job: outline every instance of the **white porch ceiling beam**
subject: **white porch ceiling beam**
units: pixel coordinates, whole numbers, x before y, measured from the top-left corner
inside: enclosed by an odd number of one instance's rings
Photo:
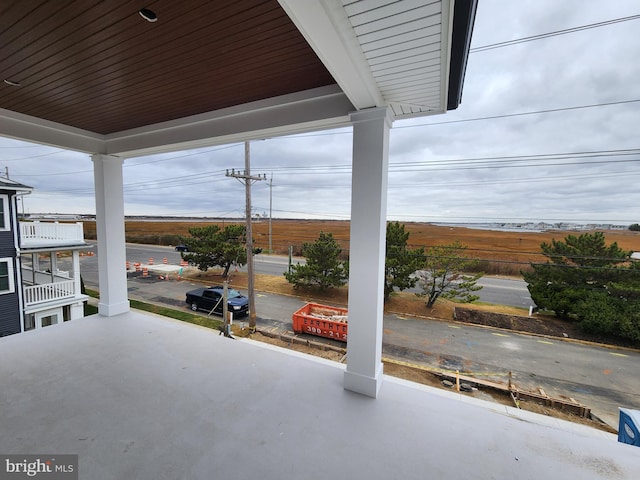
[[[225,109],[108,135],[102,135],[6,110],[0,108],[1,135],[12,138],[90,154],[102,154],[128,158],[136,156],[195,148],[277,136],[349,126],[349,115],[355,108],[337,85],[333,85],[254,102]]]
[[[4,109],[0,109],[0,132],[2,136],[24,141],[52,146],[58,148],[89,153],[104,153],[104,136],[84,130],[30,116]]]
[[[349,113],[353,112],[354,107],[338,86],[334,85],[259,101],[164,123],[147,126],[106,136],[106,152],[110,155],[125,157],[131,157],[171,151],[183,150],[255,139],[260,139],[339,127],[350,126]]]
[[[345,93],[349,99],[358,110],[366,108],[384,106],[385,102],[377,86],[358,40],[340,0],[278,0],[282,7]]]

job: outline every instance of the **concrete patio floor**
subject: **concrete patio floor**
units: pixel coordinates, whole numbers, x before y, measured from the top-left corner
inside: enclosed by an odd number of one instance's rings
[[[358,479],[486,479],[491,478],[542,479],[635,479],[640,477],[640,448],[618,443],[615,436],[586,427],[387,377],[376,400],[343,390],[343,365],[250,341],[225,339],[215,331],[139,312],[132,312],[109,318],[95,316],[0,339],[0,454],[78,454],[80,479]]]

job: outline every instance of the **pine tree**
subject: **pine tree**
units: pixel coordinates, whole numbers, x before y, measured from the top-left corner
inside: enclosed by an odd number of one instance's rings
[[[634,340],[640,340],[640,263],[628,261],[631,253],[620,249],[615,242],[608,246],[602,231],[578,236],[570,235],[562,241],[553,240],[551,244],[545,243],[541,244],[542,253],[550,260],[545,263],[532,264],[532,271],[523,273],[533,300],[539,308],[552,311],[559,317],[576,320],[585,331],[618,336]]]
[[[247,262],[245,226],[239,225],[229,225],[222,229],[216,224],[202,227],[193,227],[188,229],[190,237],[180,237],[180,242],[189,246],[189,252],[182,252],[182,258],[194,265],[200,270],[205,271],[209,268],[218,266],[223,268],[223,277],[227,276],[232,265],[243,266]]]
[[[628,260],[629,253],[622,250],[614,243],[607,246],[603,232],[584,233],[579,236],[569,235],[562,241],[554,240],[550,243],[542,242],[541,247],[542,253],[550,260],[543,264],[531,264],[533,271],[522,273],[533,300],[539,308],[553,311],[558,316],[565,319],[575,315],[578,303],[591,293],[601,291],[614,273],[613,267]]]
[[[339,259],[342,250],[337,242],[331,233],[320,232],[319,238],[313,243],[304,243],[302,249],[302,254],[306,260],[305,264],[300,264],[292,266],[291,271],[284,273],[285,278],[297,288],[302,287],[312,287],[316,286],[323,290],[332,287],[342,286],[347,283],[348,275],[348,263]]]
[[[387,224],[386,235],[386,249],[385,272],[384,297],[385,301],[389,299],[390,295],[397,289],[401,291],[415,286],[418,280],[415,272],[421,268],[425,261],[424,248],[410,250],[407,246],[410,233],[405,231],[405,226],[397,222],[391,222]]]

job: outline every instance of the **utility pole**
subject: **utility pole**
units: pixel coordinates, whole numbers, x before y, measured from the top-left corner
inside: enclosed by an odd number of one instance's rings
[[[247,264],[249,311],[249,327],[251,331],[255,331],[256,321],[254,283],[253,252],[252,226],[251,213],[251,185],[257,181],[266,180],[266,174],[256,176],[252,176],[250,172],[250,149],[249,142],[245,140],[245,170],[241,172],[232,169],[231,174],[227,169],[226,176],[235,178],[245,185],[246,207],[246,236]]]
[[[233,338],[231,334],[231,328],[229,316],[228,305],[228,281],[224,279],[223,286],[223,317],[224,321],[223,326],[223,333],[225,337]]]
[[[272,173],[269,182],[269,194],[270,192],[269,201],[269,254],[273,254],[272,245],[272,197],[273,179],[273,175]]]

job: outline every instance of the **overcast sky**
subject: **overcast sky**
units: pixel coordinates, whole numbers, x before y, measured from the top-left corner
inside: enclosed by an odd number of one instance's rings
[[[640,223],[640,18],[489,49],[479,47],[640,15],[639,0],[480,0],[460,108],[444,115],[395,122],[391,134],[388,204],[389,220],[442,222],[547,221]],[[251,173],[265,173],[268,179],[253,185],[253,213],[269,215],[269,194],[272,190],[273,218],[350,218],[351,129],[342,129],[254,142],[251,146]],[[244,145],[236,144],[132,159],[124,163],[126,215],[185,215],[237,217],[244,216],[244,188],[239,181],[224,176],[226,168],[244,168]],[[95,213],[92,164],[88,155],[0,138],[0,169],[8,168],[10,178],[36,188],[24,201],[26,212]]]

